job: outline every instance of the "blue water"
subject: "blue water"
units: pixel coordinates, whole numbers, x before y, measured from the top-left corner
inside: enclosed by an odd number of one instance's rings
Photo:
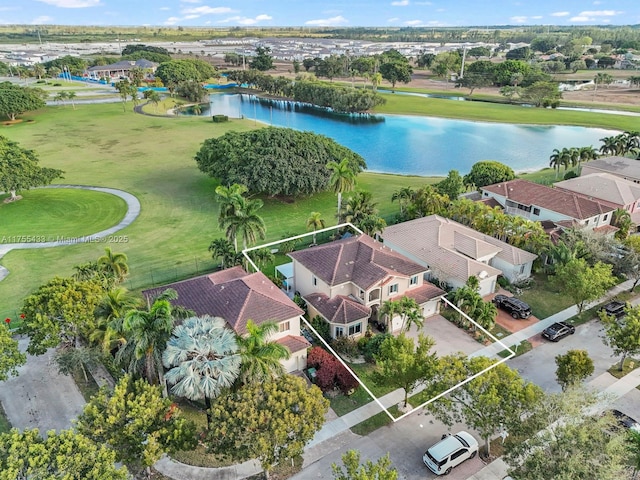
[[[456,169],[462,174],[468,173],[475,162],[482,160],[496,160],[508,165],[517,172],[535,171],[549,166],[549,157],[555,148],[591,146],[598,147],[600,143],[599,139],[617,133],[609,130],[594,128],[563,126],[535,126],[465,121],[428,117],[393,115],[370,117],[363,115],[348,116],[295,110],[291,105],[281,101],[268,105],[250,95],[228,94],[210,95],[210,108],[202,115],[223,114],[235,118],[242,117],[275,126],[315,132],[329,137],[357,152],[365,159],[370,171],[411,175],[446,175],[450,169]]]

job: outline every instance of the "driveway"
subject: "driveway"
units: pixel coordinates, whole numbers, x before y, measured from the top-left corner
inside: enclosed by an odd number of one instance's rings
[[[495,319],[496,323],[510,332],[515,333],[534,324],[540,320],[532,315],[526,319],[514,319],[507,311],[498,308],[498,314]],[[514,296],[510,292],[500,289],[497,293],[491,294],[483,298],[484,301],[491,301],[498,293],[510,297]]]
[[[577,327],[574,335],[570,335],[557,342],[551,342],[544,339],[539,335],[532,337],[531,342],[540,345],[533,350],[519,357],[514,358],[508,361],[509,366],[518,370],[522,377],[540,386],[548,392],[558,392],[562,390],[557,383],[555,377],[556,368],[555,359],[556,355],[565,354],[568,350],[579,349],[587,350],[594,363],[594,374],[586,379],[587,383],[608,370],[616,361],[616,357],[612,356],[612,350],[603,343],[602,338],[604,331],[601,323],[597,318]]]
[[[361,437],[350,432],[345,432],[338,437],[330,439],[310,450],[318,449],[317,454],[312,451],[305,453],[304,470],[291,478],[292,480],[323,479],[334,479],[331,468],[332,464],[342,465],[341,457],[347,450],[354,449],[361,453],[361,462],[368,460],[375,461],[388,453],[392,463],[399,473],[399,480],[420,480],[438,478],[423,464],[422,457],[427,448],[441,439],[442,434],[449,431],[447,427],[435,420],[432,416],[419,411],[400,421],[379,429],[365,437]],[[452,480],[465,480],[485,466],[477,456],[456,467],[446,478]],[[466,427],[459,425],[452,427],[451,432],[456,432]],[[320,455],[324,456],[315,462]],[[477,434],[473,434],[478,439]]]
[[[425,319],[423,328],[419,331],[413,324],[406,336],[417,338],[419,333],[431,336],[437,342],[434,349],[439,356],[444,356],[458,352],[462,352],[468,355],[484,347],[483,345],[476,341],[465,331],[459,328],[440,315],[435,315]]]
[[[4,382],[0,382],[0,401],[11,424],[21,430],[28,428],[38,428],[42,434],[52,429],[58,431],[70,428],[73,420],[82,412],[85,402],[83,397],[72,378],[58,373],[57,367],[53,359],[54,350],[50,349],[44,355],[38,356],[27,355],[27,363],[19,368],[19,376],[10,378]],[[19,339],[20,350],[24,352],[28,345],[28,337]]]

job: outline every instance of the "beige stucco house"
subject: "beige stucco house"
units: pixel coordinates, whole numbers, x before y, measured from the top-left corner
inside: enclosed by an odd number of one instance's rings
[[[386,321],[387,326],[393,333],[402,329],[402,319],[398,316],[391,319],[378,319],[378,310],[386,300],[397,300],[405,296],[413,298],[420,305],[424,318],[436,314],[444,291],[425,280],[425,267],[390,249],[367,235],[361,234],[288,254],[293,259],[293,285],[308,305],[310,318],[319,315],[330,324],[332,337],[359,336],[365,333],[370,319]]]
[[[179,297],[171,303],[194,311],[198,316],[207,315],[220,317],[226,320],[228,326],[239,335],[247,335],[247,322],[251,320],[258,325],[270,321],[278,324],[279,330],[270,340],[275,341],[287,347],[291,353],[291,358],[282,362],[287,372],[302,370],[306,367],[306,352],[310,344],[300,333],[300,317],[304,312],[280,289],[261,272],[247,273],[241,266],[232,268],[155,288],[143,291],[143,295],[150,301],[160,293],[168,288],[175,289]]]
[[[387,227],[383,233],[384,244],[394,250],[423,265],[428,270],[427,279],[436,278],[449,284],[454,288],[459,288],[466,284],[469,277],[474,276],[478,277],[480,289],[479,293],[483,296],[493,293],[496,289],[497,277],[503,274],[511,283],[529,278],[536,255],[508,244],[495,238],[472,229],[452,220],[436,215],[432,215]]]

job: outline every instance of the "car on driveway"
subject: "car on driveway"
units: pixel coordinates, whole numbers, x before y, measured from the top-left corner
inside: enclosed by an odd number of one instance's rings
[[[478,442],[472,435],[465,431],[461,431],[453,435],[447,434],[437,443],[428,449],[423,456],[423,461],[428,468],[434,473],[439,476],[449,474],[453,468],[457,466],[466,460],[475,457],[478,452]]]
[[[531,309],[528,304],[516,298],[500,294],[498,294],[493,299],[493,303],[499,308],[506,311],[515,319],[527,319],[531,314]]]
[[[621,426],[627,429],[632,430],[640,434],[640,424],[633,418],[614,408],[611,412]]]
[[[556,322],[548,327],[542,332],[542,336],[547,339],[555,342],[571,334],[575,334],[575,327],[567,322]]]
[[[626,302],[614,301],[609,302],[599,309],[600,311],[604,311],[607,315],[611,316],[615,316],[617,318],[623,317],[625,314],[625,310],[627,306]]]

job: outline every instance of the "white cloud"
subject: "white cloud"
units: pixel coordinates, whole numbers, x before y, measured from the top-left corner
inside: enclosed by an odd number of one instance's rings
[[[393,6],[408,6],[409,4],[409,0],[395,0],[397,1],[392,1],[391,4]]]
[[[185,20],[189,20],[193,19],[200,18],[201,15],[193,14],[189,15],[185,15],[183,18]]]
[[[159,10],[162,11],[167,11],[171,9],[170,7],[160,7]]]
[[[95,7],[101,5],[99,0],[38,0],[38,1],[61,8],[80,8]]]
[[[574,16],[569,19],[569,21],[574,22],[586,22],[594,19],[591,18],[586,16]]]
[[[181,19],[178,17],[169,17],[166,21],[165,19],[164,25],[175,25]]]
[[[246,26],[250,25],[254,25],[261,21],[271,20],[272,18],[271,16],[264,14],[260,14],[254,18],[250,18],[239,16],[230,17],[226,19],[222,20],[216,23],[232,23]]]
[[[421,20],[412,20],[408,21],[405,21],[404,24],[408,26],[419,26],[424,24],[425,23]]]
[[[186,15],[198,15],[219,14],[230,13],[234,11],[228,7],[219,7],[199,6],[201,7],[188,8],[184,8],[181,12]]]
[[[510,16],[510,21],[517,24],[522,24],[527,22],[528,18],[529,17],[523,16],[512,16],[511,18]]]
[[[566,11],[561,11],[557,12],[554,12],[549,15],[555,17],[560,17],[569,16],[570,14],[570,12]]]
[[[540,15],[535,15],[537,16],[533,16],[530,18],[537,20],[541,19],[544,17]]]
[[[613,16],[621,14],[623,12],[611,10],[602,10],[598,11],[584,11],[579,14],[579,16],[597,17],[606,16]]]
[[[53,18],[49,16],[38,16],[31,21],[31,24],[35,25],[39,25],[52,22]]]
[[[325,19],[320,19],[310,20],[304,23],[305,25],[318,26],[338,26],[347,24],[349,21],[339,14],[338,16],[333,17]]]

